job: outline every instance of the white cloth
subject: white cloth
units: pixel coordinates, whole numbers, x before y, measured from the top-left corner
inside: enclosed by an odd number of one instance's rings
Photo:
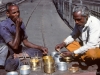
[[[78,25],[75,25],[74,29],[70,36],[67,37],[64,41],[66,44],[67,45],[72,42],[77,38],[80,36],[81,37],[83,42],[83,46],[82,46],[78,49],[73,52],[76,54],[82,54],[87,51],[87,50],[92,48],[99,47],[100,43],[100,20],[95,17],[90,15],[86,24],[82,27],[83,26],[79,27]]]

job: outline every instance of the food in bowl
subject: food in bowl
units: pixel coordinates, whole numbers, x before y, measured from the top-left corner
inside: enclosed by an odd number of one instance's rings
[[[19,69],[24,70],[30,69],[30,66],[26,65],[22,65],[24,66],[20,66],[22,67]]]
[[[25,75],[29,74],[30,72],[30,66],[28,65],[22,65],[20,68],[20,74]]]
[[[69,68],[69,72],[70,71],[73,73],[77,72],[79,69],[79,67],[73,67]]]

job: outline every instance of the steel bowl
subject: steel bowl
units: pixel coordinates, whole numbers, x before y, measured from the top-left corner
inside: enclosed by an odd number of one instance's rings
[[[18,72],[14,71],[10,71],[12,72],[9,72],[5,75],[18,75]]]
[[[21,75],[25,75],[30,74],[31,70],[30,66],[28,65],[22,65],[20,68],[20,73]]]

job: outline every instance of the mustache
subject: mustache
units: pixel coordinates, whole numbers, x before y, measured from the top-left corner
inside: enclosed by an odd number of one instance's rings
[[[80,24],[76,24],[76,25],[81,26]]]

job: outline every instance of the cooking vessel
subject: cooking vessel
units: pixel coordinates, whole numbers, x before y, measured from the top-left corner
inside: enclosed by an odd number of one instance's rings
[[[43,60],[44,65],[49,65],[47,64],[51,65],[54,65],[55,64],[54,60],[52,56],[45,56],[44,55]]]
[[[66,71],[67,69],[67,63],[65,62],[58,62],[57,65],[57,69],[61,71]]]
[[[50,74],[55,72],[55,66],[48,66],[44,65],[43,70],[44,68],[44,72]]]

